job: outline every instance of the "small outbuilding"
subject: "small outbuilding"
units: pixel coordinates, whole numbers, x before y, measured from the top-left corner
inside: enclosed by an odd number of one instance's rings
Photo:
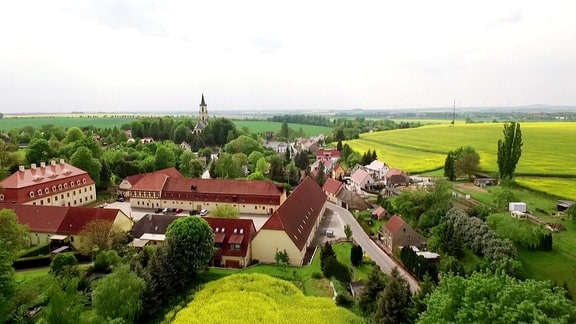
[[[526,213],[527,211],[527,207],[526,203],[522,202],[510,202],[509,205],[509,211],[511,212],[515,211],[523,213]]]
[[[557,211],[565,211],[571,207],[574,203],[574,201],[564,200],[558,200],[556,205]]]

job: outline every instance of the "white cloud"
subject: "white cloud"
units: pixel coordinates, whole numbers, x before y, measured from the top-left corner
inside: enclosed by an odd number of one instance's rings
[[[538,1],[487,1],[475,3],[456,1],[364,1],[356,3],[337,1],[295,1],[280,3],[265,1],[165,1],[107,0],[46,2],[23,0],[0,4],[0,112],[32,111],[189,109],[195,112],[200,91],[208,94],[210,109],[372,108],[449,106],[455,97],[462,102],[477,106],[502,102],[566,104],[576,104],[576,95],[570,88],[576,76],[573,60],[576,54],[576,23],[571,14],[576,6],[566,0],[549,5]]]

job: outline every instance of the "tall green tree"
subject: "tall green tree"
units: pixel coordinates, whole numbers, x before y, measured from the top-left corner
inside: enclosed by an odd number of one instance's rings
[[[461,156],[458,159],[455,164],[455,170],[458,175],[464,175],[468,176],[469,180],[472,180],[472,176],[477,173],[480,169],[479,164],[480,166],[480,155],[476,152],[474,148],[468,146],[463,148]]]
[[[97,315],[106,321],[122,321],[126,323],[133,323],[142,306],[142,298],[145,288],[145,281],[140,278],[125,265],[117,268],[112,273],[97,281],[94,289],[92,292],[92,301],[93,307]]]
[[[26,161],[30,164],[34,163],[38,164],[41,162],[46,162],[55,155],[51,148],[47,140],[40,138],[34,138],[29,144],[26,153]]]
[[[212,229],[204,219],[197,217],[184,217],[176,220],[169,225],[166,232],[166,243],[170,248],[172,252],[169,262],[173,262],[179,275],[193,276],[199,270],[207,266],[214,252],[214,242]]]
[[[62,324],[72,324],[81,323],[80,319],[83,311],[86,300],[85,295],[77,289],[79,280],[75,278],[67,281],[62,281],[52,280],[47,291],[48,304],[43,309],[39,323]]]
[[[157,148],[155,155],[155,162],[156,170],[159,170],[168,168],[175,167],[176,163],[176,158],[174,152],[166,146],[163,145]]]
[[[516,279],[507,275],[475,272],[469,277],[465,278],[448,274],[443,277],[438,286],[427,299],[427,310],[421,314],[418,323],[533,323],[574,323],[576,319],[576,306],[566,298],[562,289],[552,288],[549,282],[529,279],[524,281]]]
[[[360,309],[364,314],[369,315],[375,311],[378,299],[378,296],[382,293],[386,286],[388,280],[387,275],[382,272],[379,266],[374,266],[370,274],[368,279],[365,284],[359,299],[359,305]]]
[[[99,159],[92,156],[92,152],[86,147],[82,146],[77,149],[75,153],[71,156],[70,160],[70,164],[71,164],[87,172],[93,180],[99,183],[100,177],[100,173],[102,169],[102,166]]]
[[[280,137],[285,138],[283,139],[287,140],[289,139],[290,131],[288,125],[289,124],[285,121],[284,121],[281,126],[280,132],[279,133]]]
[[[505,122],[503,131],[504,139],[498,140],[497,160],[500,177],[503,178],[513,179],[514,173],[518,162],[521,156],[523,143],[520,123],[512,122],[509,124]]]
[[[452,152],[451,150],[447,155],[445,160],[444,169],[444,176],[450,181],[455,181],[457,178],[455,165],[456,163],[453,150]]]
[[[380,323],[388,323],[392,324],[399,323],[410,323],[411,292],[407,280],[399,274],[398,269],[394,268],[391,274],[390,278],[383,291],[378,298],[376,309],[373,316],[374,321]]]

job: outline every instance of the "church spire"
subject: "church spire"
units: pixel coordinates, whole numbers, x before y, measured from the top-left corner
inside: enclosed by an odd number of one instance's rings
[[[206,106],[203,93],[202,92],[202,96],[200,106],[203,107],[201,106]]]

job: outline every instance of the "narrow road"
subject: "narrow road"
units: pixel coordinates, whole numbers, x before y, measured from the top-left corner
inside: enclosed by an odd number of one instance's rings
[[[349,224],[352,230],[354,239],[362,248],[364,252],[368,254],[369,257],[379,265],[382,271],[390,274],[394,267],[397,267],[400,274],[406,278],[413,293],[419,291],[419,286],[417,281],[409,275],[407,275],[403,268],[397,266],[395,262],[378,246],[370,238],[364,231],[350,212],[343,208],[332,203],[327,202],[325,207],[339,216],[339,217],[345,224]]]

